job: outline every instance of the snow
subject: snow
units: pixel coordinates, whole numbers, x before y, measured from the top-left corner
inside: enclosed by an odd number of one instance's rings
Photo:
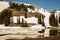
[[[24,16],[20,16],[20,22],[22,22],[22,17],[25,23],[25,17]]]
[[[35,13],[36,11],[31,9],[32,13]]]
[[[32,27],[28,28],[34,30],[39,31],[45,28],[41,26],[43,25],[33,25],[35,26],[30,26]]]
[[[31,4],[23,3],[23,4],[27,6],[31,6]]]
[[[33,11],[29,8],[27,8],[28,12],[32,12]]]
[[[25,16],[20,16],[20,22],[22,22],[22,17],[24,19],[24,23],[26,21],[28,23],[38,23],[38,18],[33,17],[27,18],[23,17]],[[13,16],[13,23],[17,23],[18,17],[19,16]]]
[[[13,23],[17,23],[17,16],[13,16]]]
[[[47,10],[44,9],[44,10],[41,10],[40,8],[38,12],[44,15],[44,16],[50,16],[50,12],[48,12]],[[45,10],[45,11],[44,11]]]
[[[59,13],[60,13],[60,10],[55,11]]]
[[[44,36],[45,37],[49,37],[50,31],[49,33],[50,29],[45,29]]]
[[[20,16],[20,22],[22,22],[22,17],[24,19],[24,23],[26,21],[28,23],[37,23],[38,22],[38,18],[33,17],[27,18],[23,17],[25,16]]]
[[[34,12],[38,12],[38,9],[37,8],[33,9],[36,11]]]
[[[28,18],[26,18],[27,23],[38,23],[38,18],[32,17]]]
[[[0,28],[4,27],[4,24],[0,24]]]
[[[30,8],[26,8],[28,9],[28,13],[29,12],[35,13],[36,11]]]
[[[9,3],[10,2],[0,1],[0,12],[9,7],[10,6]]]
[[[22,17],[25,23],[25,17],[23,16],[13,16],[13,23],[17,23],[17,22],[20,17],[20,22],[22,22]]]

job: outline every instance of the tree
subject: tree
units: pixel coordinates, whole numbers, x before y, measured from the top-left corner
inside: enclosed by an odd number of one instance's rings
[[[25,8],[25,18],[27,18],[27,8]]]
[[[27,27],[27,22],[23,20],[25,19],[22,18],[22,27]]]
[[[44,21],[44,16],[42,15],[41,14],[38,18],[38,23],[41,24],[43,25],[41,26],[45,26]]]
[[[9,2],[10,8],[14,9],[18,7],[18,4],[17,3]]]
[[[26,20],[25,22],[25,27],[28,27]]]
[[[44,17],[42,15],[42,26],[45,26],[44,21]]]
[[[2,24],[1,15],[0,16],[0,24]]]
[[[8,10],[7,10],[4,15],[4,22],[5,26],[8,26],[9,22],[9,18],[10,19],[8,15],[9,15],[8,12]]]
[[[24,19],[22,17],[22,25],[20,26],[24,27]]]
[[[21,6],[25,12],[25,18],[27,18],[27,11],[28,11],[26,6],[23,4],[21,4]]]
[[[20,23],[20,15],[17,19],[18,23],[19,25]]]
[[[58,26],[58,22],[56,18],[55,17],[54,13],[52,13],[49,19],[51,27],[52,26],[56,26],[57,27]]]
[[[12,16],[11,12],[13,11],[8,8],[4,10],[1,12],[1,22],[5,24],[5,26],[8,26],[10,22],[10,17]]]
[[[30,8],[34,10],[34,6],[32,5],[27,7]]]
[[[60,22],[60,13],[59,15],[59,24]]]
[[[41,17],[40,15],[38,18],[38,23],[41,24],[42,24]]]
[[[60,16],[59,18],[59,24],[60,22]]]
[[[1,18],[0,21],[2,25],[4,22],[4,13],[8,10],[6,9],[2,11],[1,14]]]

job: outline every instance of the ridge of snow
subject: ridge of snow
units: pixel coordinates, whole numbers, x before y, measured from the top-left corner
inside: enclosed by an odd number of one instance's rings
[[[27,6],[31,6],[31,4],[23,3],[23,4]]]

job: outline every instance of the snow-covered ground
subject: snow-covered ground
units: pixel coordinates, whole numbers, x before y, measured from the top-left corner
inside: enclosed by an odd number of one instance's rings
[[[0,28],[0,35],[4,35],[5,36],[0,36],[1,39],[6,39],[13,38],[24,39],[25,37],[36,38],[40,35],[42,35],[38,33],[38,30],[41,31],[42,29],[37,29],[38,27],[37,25],[37,28],[31,29],[33,27],[28,28],[30,27],[24,27],[26,28],[20,27],[6,27]],[[8,34],[6,35],[3,34]]]
[[[39,35],[44,35],[44,37],[49,37],[49,29],[47,29],[45,31],[45,33],[38,33],[38,31],[42,31],[42,29],[45,29],[44,27],[42,28],[40,24],[39,26],[41,27],[38,27],[38,25],[34,25],[36,26],[28,27],[23,28],[25,27],[6,27],[0,28],[0,35],[4,35],[5,36],[0,36],[1,39],[8,39],[12,38],[23,39],[27,37],[30,38],[38,38]],[[40,28],[41,28],[41,29],[40,30]]]

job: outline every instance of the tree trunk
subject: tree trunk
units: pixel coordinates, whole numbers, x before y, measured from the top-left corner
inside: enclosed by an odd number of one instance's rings
[[[60,22],[60,15],[59,17],[59,24]]]
[[[39,16],[38,21],[39,24],[42,24],[41,17],[42,16]]]
[[[25,11],[25,18],[27,18],[27,11]]]
[[[45,26],[44,21],[44,17],[42,17],[43,22],[42,20],[42,26]]]

